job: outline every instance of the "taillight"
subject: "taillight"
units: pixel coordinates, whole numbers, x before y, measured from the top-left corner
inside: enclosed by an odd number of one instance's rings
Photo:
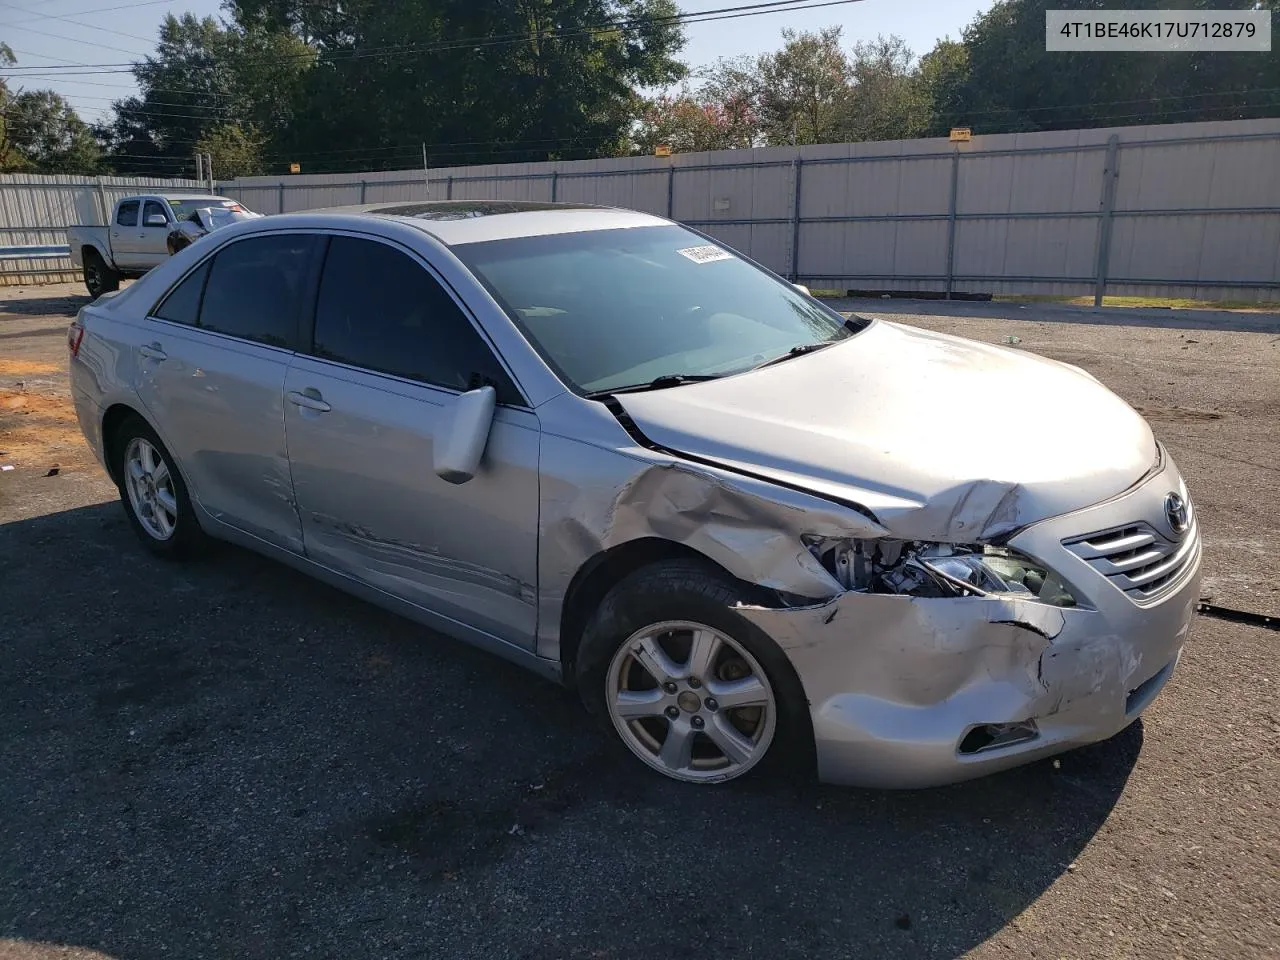
[[[68,332],[68,345],[70,353],[73,358],[77,357],[85,332],[83,325],[78,321],[73,321],[69,327]]]

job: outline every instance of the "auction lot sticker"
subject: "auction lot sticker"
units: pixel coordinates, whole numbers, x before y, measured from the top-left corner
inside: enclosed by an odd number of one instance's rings
[[[1189,10],[1046,10],[1046,50],[1051,52],[1271,52],[1272,10],[1223,10],[1211,11]]]
[[[724,260],[733,259],[733,255],[715,245],[705,245],[677,250],[677,253],[697,263],[702,264]]]

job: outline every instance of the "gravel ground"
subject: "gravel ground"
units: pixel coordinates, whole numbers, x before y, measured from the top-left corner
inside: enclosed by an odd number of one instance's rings
[[[644,958],[691,954],[704,957],[985,957],[1276,956],[1280,942],[1280,726],[1274,632],[1202,618],[1176,677],[1141,722],[1110,742],[968,785],[905,794],[779,783],[690,790],[646,775],[587,724],[571,696],[509,666],[231,547],[192,567],[160,564],[136,546],[111,487],[83,448],[65,402],[64,325],[83,298],[69,285],[0,295],[0,462],[17,468],[0,474],[0,768],[0,959],[11,960],[256,957]],[[1280,319],[1268,317],[879,302],[841,306],[991,341],[1018,336],[1022,347],[1082,365],[1145,411],[1186,472],[1205,528],[1208,587],[1217,603],[1277,614],[1280,598],[1269,567],[1280,546]],[[1031,398],[1010,398],[995,429],[1070,429],[1069,412],[1039,411]]]

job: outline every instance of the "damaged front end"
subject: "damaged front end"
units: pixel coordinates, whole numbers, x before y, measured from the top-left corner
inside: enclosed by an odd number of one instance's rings
[[[846,591],[932,598],[990,596],[1003,596],[1040,602],[1058,607],[1075,607],[1080,602],[1065,581],[1048,567],[1007,548],[987,545],[963,546],[915,541],[839,539],[808,536],[801,538],[810,552]]]

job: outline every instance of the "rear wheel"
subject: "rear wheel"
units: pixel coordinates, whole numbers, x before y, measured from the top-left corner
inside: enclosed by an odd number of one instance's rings
[[[84,281],[89,295],[95,299],[105,294],[119,289],[120,275],[109,267],[97,251],[90,249],[85,252],[83,264]]]
[[[207,538],[195,517],[185,485],[173,459],[151,427],[138,416],[130,416],[116,431],[113,446],[115,452],[114,471],[123,505],[131,525],[145,546],[154,554],[170,559],[192,556],[205,547]]]
[[[725,782],[757,770],[808,759],[811,736],[803,690],[786,656],[768,636],[733,610],[750,590],[705,563],[678,560],[643,568],[621,581],[605,598],[584,631],[577,671],[580,692],[588,708],[601,716],[624,745],[646,765],[672,779],[698,783]]]

